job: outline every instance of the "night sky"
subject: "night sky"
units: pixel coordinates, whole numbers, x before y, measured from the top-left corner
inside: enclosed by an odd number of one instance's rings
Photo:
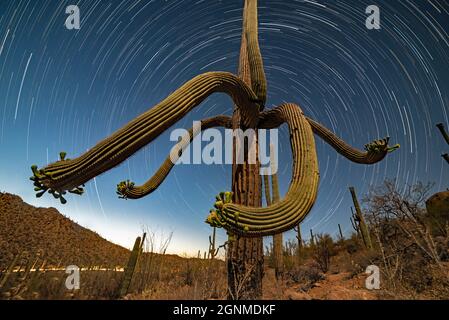
[[[146,225],[163,237],[173,231],[174,235],[168,252],[193,254],[207,249],[210,228],[204,222],[216,194],[231,188],[231,165],[193,165],[176,167],[158,191],[140,200],[120,200],[115,193],[117,183],[128,178],[139,184],[148,179],[165,159],[174,143],[170,141],[168,131],[123,164],[88,183],[83,197],[71,195],[64,206],[48,195],[40,199],[35,198],[30,176],[32,163],[40,167],[57,160],[60,151],[66,151],[69,158],[76,157],[125,124],[160,101],[189,79],[207,71],[237,71],[241,32],[243,1],[84,0],[74,1],[38,0],[0,0],[0,190],[17,194],[32,205],[56,207],[65,215],[115,242],[130,248],[142,225]],[[322,123],[351,144],[360,148],[375,139],[390,136],[392,144],[400,143],[401,147],[379,164],[367,166],[350,163],[317,137],[317,148],[321,177],[318,199],[312,211],[302,224],[303,234],[325,232],[336,236],[340,222],[346,235],[353,231],[349,222],[351,201],[347,186],[354,185],[360,195],[372,186],[381,184],[385,178],[396,178],[400,186],[420,181],[435,183],[434,192],[449,187],[449,169],[440,154],[449,151],[435,126],[439,121],[449,127],[449,5],[447,1],[432,0],[400,1],[321,1],[259,0],[259,37],[268,83],[267,109],[286,101],[301,104],[306,115]],[[219,114],[232,114],[232,101],[225,95],[215,94],[172,128],[190,128],[193,121]],[[282,195],[287,191],[291,173],[291,155],[287,130],[284,126],[280,133],[280,181]],[[72,4],[78,5],[81,13],[81,30],[67,30],[65,8]],[[381,30],[367,30],[365,8],[372,3],[380,7]],[[219,242],[226,240],[225,232],[219,231]]]

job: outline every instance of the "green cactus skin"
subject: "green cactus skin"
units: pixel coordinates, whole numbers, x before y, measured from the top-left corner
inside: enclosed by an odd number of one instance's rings
[[[163,101],[151,109],[141,115],[76,159],[55,162],[40,170],[33,168],[33,179],[38,186],[60,193],[71,190],[118,165],[150,142],[183,117],[212,93],[221,92],[228,94],[241,111],[243,124],[247,127],[254,126],[258,119],[259,106],[257,97],[245,83],[233,74],[225,72],[210,72],[198,76],[187,82]]]
[[[211,236],[209,236],[209,244],[208,257],[209,259],[213,259],[218,255],[219,249],[220,248],[216,248],[216,227],[213,227],[213,231]]]
[[[261,103],[262,108],[265,105],[267,92],[267,83],[263,65],[263,61],[259,46],[258,37],[258,15],[257,0],[247,0],[247,10],[245,22],[246,23],[245,34],[247,42],[248,60],[250,66],[251,86]]]
[[[360,230],[358,222],[358,219],[356,214],[353,209],[353,207],[351,207],[351,214],[350,221],[353,228],[356,231],[358,239],[359,238],[361,238]]]
[[[370,234],[363,214],[360,207],[354,187],[349,187],[350,192],[353,200],[356,217],[354,218],[358,223],[358,228],[362,237],[364,244],[367,249],[371,249],[373,248]]]
[[[123,279],[121,285],[119,292],[119,296],[122,297],[128,294],[131,283],[135,272],[139,257],[142,252],[146,234],[144,234],[142,239],[140,236],[136,238],[130,257],[128,261],[127,266],[124,271]]]
[[[388,143],[390,138],[389,137],[371,142],[365,146],[365,152],[361,151],[350,146],[325,127],[313,120],[308,118],[308,121],[312,128],[313,132],[319,136],[339,153],[350,161],[361,164],[374,164],[384,159],[387,154],[399,148],[399,143],[389,148]]]
[[[310,246],[314,247],[313,246],[315,245],[315,240],[314,242],[315,238],[313,232],[312,228],[311,230],[310,228]]]
[[[305,218],[305,217],[312,207],[316,198],[319,177],[314,138],[310,126],[298,106],[293,104],[285,104],[270,111],[273,117],[279,118],[282,120],[277,122],[278,125],[284,122],[288,123],[289,128],[292,152],[293,156],[293,173],[290,187],[284,199],[267,207],[261,208],[255,208],[234,204],[225,204],[222,217],[224,221],[225,228],[235,233],[249,237],[257,237],[271,235],[289,230]],[[240,225],[246,226],[247,231],[242,232]],[[238,219],[235,218],[237,213]]]

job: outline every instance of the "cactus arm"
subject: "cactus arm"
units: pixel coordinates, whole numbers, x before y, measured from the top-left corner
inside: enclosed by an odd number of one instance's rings
[[[391,147],[388,146],[389,138],[377,140],[364,146],[366,151],[359,150],[349,145],[324,126],[312,119],[306,117],[306,119],[310,125],[314,133],[320,137],[331,146],[339,153],[350,161],[361,164],[374,164],[384,159],[387,154],[399,148],[398,144]],[[260,114],[259,121],[259,128],[272,128],[280,125],[279,121],[280,119],[272,116],[272,110],[268,110]]]
[[[263,208],[256,208],[229,203],[222,205],[218,215],[223,227],[230,232],[248,237],[257,237],[271,235],[289,230],[301,222],[310,211],[316,199],[319,177],[318,166],[313,133],[311,128],[298,106],[293,104],[285,104],[270,111],[271,116],[277,118],[276,124],[285,122],[289,125],[291,147],[293,156],[293,163],[292,178],[288,192],[283,200]]]
[[[389,153],[400,147],[398,144],[392,147],[388,147],[389,137],[374,141],[365,146],[365,152],[359,150],[349,145],[324,126],[309,118],[307,119],[312,128],[313,132],[319,136],[331,146],[339,153],[350,161],[361,164],[373,164],[379,162]]]
[[[251,76],[251,85],[260,102],[262,107],[265,105],[267,92],[267,83],[263,65],[263,61],[258,40],[258,9],[257,0],[248,0],[245,12],[246,16],[245,22],[246,26],[245,30],[245,34],[247,41],[247,48],[250,72]]]
[[[437,127],[440,131],[444,139],[449,146],[449,135],[446,131],[444,127],[444,124],[443,123],[439,123],[436,125]]]
[[[371,239],[368,227],[365,220],[364,216],[359,203],[357,197],[354,187],[349,187],[349,188],[354,205],[355,213],[354,220],[357,221],[361,236],[363,241],[365,245],[368,249],[372,249],[373,248]]]
[[[196,77],[186,83],[159,104],[141,115],[76,159],[70,160],[62,160],[52,164],[40,170],[33,169],[34,176],[30,179],[35,180],[35,186],[48,190],[61,193],[74,188],[115,167],[146,145],[179,120],[211,94],[217,92],[222,92],[228,94],[241,111],[243,125],[251,128],[258,119],[259,109],[258,98],[246,84],[233,74],[225,72],[209,72]]]
[[[135,186],[134,182],[126,181],[120,182],[117,186],[117,193],[121,198],[128,199],[139,199],[155,191],[166,178],[175,164],[182,154],[182,153],[200,131],[194,131],[192,127],[187,134],[188,139],[183,138],[172,150],[176,150],[175,154],[168,156],[161,166],[153,176],[141,186]],[[201,130],[205,130],[214,127],[221,127],[230,128],[232,125],[232,121],[230,117],[226,116],[218,116],[207,119],[201,121]]]
[[[133,278],[141,251],[143,243],[143,241],[141,241],[141,237],[137,237],[132,250],[126,267],[124,271],[122,282],[120,286],[119,292],[119,296],[122,297],[128,294],[131,283]]]

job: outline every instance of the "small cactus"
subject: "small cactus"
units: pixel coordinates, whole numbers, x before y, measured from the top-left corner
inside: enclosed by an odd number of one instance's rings
[[[144,240],[145,242],[146,233],[144,233],[143,237],[137,237],[134,244],[127,266],[124,271],[124,274],[119,293],[120,297],[122,297],[128,294],[129,290],[136,268],[139,258],[143,250]]]
[[[315,238],[313,232],[312,228],[311,230],[310,228],[310,246],[312,246],[312,248],[315,244]]]
[[[339,235],[340,239],[344,239],[343,233],[341,227],[340,223],[339,225],[338,223]]]
[[[349,188],[352,198],[354,205],[355,211],[354,222],[358,223],[358,228],[362,237],[362,239],[366,248],[371,249],[373,248],[369,231],[363,214],[360,207],[354,187],[349,187]]]

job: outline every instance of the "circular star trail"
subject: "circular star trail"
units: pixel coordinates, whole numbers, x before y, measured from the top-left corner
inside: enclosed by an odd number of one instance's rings
[[[114,188],[119,181],[130,179],[139,183],[151,176],[168,154],[174,143],[169,138],[169,130],[140,152],[120,166],[89,183],[86,195],[80,198],[70,197],[67,207],[61,207],[51,199],[33,200],[29,167],[33,164],[43,165],[56,160],[60,151],[66,151],[69,158],[77,156],[158,102],[194,76],[209,71],[237,71],[241,32],[243,1],[79,0],[81,27],[78,31],[65,28],[67,1],[5,0],[0,5],[0,189],[17,193],[27,200],[44,205],[55,205],[70,217],[76,212],[91,212],[90,218],[132,225],[151,224],[175,231],[174,246],[182,250],[207,245],[208,226],[203,223],[216,194],[231,187],[231,169],[229,165],[208,166],[204,165],[177,166],[157,192],[140,201],[125,201],[117,199]],[[345,233],[351,231],[349,220],[351,201],[347,186],[355,186],[360,195],[389,177],[402,186],[420,181],[435,183],[434,191],[448,188],[449,170],[440,155],[449,151],[434,125],[440,121],[449,126],[449,52],[448,37],[449,5],[447,1],[375,1],[380,10],[380,30],[368,30],[365,25],[367,1],[323,1],[259,0],[259,37],[268,83],[267,108],[289,101],[300,104],[307,115],[323,124],[350,143],[359,148],[375,139],[391,136],[391,143],[400,143],[402,148],[374,167],[350,163],[316,138],[321,177],[319,193],[315,207],[304,223],[305,230],[312,228],[317,232],[337,233],[337,223],[343,224]],[[232,101],[223,95],[214,95],[172,128],[190,128],[193,121],[219,114],[232,114]],[[291,156],[286,128],[280,131],[280,180],[282,193],[286,193],[291,173]]]

